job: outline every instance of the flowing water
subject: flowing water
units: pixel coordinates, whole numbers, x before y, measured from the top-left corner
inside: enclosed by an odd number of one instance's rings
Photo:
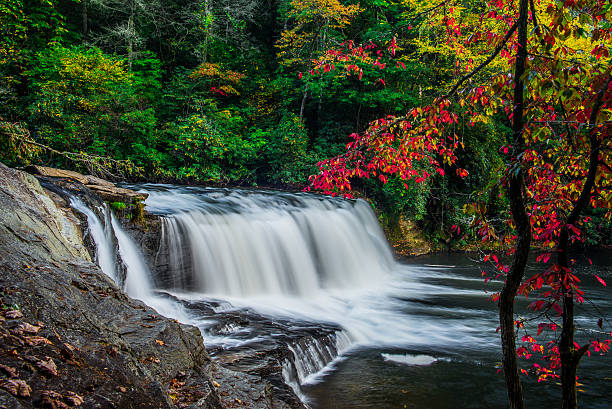
[[[502,376],[497,373],[500,357],[495,310],[487,292],[498,290],[500,283],[482,283],[479,266],[464,255],[433,256],[397,263],[371,209],[364,201],[348,201],[304,194],[148,185],[137,188],[148,193],[147,210],[163,217],[161,244],[152,266],[147,266],[138,248],[112,216],[108,215],[127,274],[123,286],[130,295],[146,302],[163,314],[200,326],[210,352],[221,360],[228,350],[254,365],[250,350],[269,351],[281,344],[288,346],[293,358],[282,363],[285,381],[313,408],[484,408],[504,406],[506,401]],[[580,398],[586,407],[611,408],[610,357],[586,359],[581,368],[584,385]],[[117,281],[108,222],[102,223],[91,210],[74,201],[72,206],[88,215],[90,230],[98,248],[98,261],[104,271]],[[585,310],[577,324],[592,327],[597,315],[609,316],[612,309],[609,292],[585,279],[591,299],[600,311]],[[557,385],[537,385],[528,379],[526,387],[530,407],[557,407]],[[604,253],[599,275],[612,278]],[[527,304],[521,299],[519,309]]]

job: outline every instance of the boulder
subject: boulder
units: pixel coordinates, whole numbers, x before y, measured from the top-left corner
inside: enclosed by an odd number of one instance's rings
[[[74,171],[65,170],[42,166],[36,165],[29,165],[25,170],[30,173],[36,175],[52,177],[59,178],[67,178],[75,180],[83,184],[88,184],[88,179],[86,176]]]

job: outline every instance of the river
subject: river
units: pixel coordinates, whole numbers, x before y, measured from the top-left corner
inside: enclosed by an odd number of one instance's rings
[[[141,185],[134,187],[149,194],[146,210],[164,217],[161,244],[154,265],[146,265],[122,230],[114,224],[123,260],[128,259],[125,287],[129,294],[146,301],[162,313],[201,327],[210,354],[240,369],[240,359],[252,368],[256,355],[268,352],[287,344],[293,356],[284,363],[283,376],[311,408],[489,408],[507,405],[502,374],[498,373],[500,354],[495,306],[488,297],[501,286],[499,282],[483,283],[478,263],[464,254],[442,254],[396,261],[369,205],[362,201],[348,201],[306,194],[152,185]],[[611,408],[610,356],[586,358],[580,368],[582,392],[578,397],[585,408]],[[579,311],[578,326],[593,329],[598,318],[611,316],[610,291],[595,283],[589,270],[580,270],[587,293],[597,310],[589,305]],[[528,407],[540,408],[559,406],[559,385],[538,383],[528,377],[525,384]],[[609,252],[598,252],[594,257],[598,275],[612,281]],[[525,308],[526,300],[518,300],[518,311]]]

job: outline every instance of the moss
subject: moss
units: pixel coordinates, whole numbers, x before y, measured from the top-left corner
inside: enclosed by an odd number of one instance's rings
[[[132,205],[132,209],[131,216],[130,218],[132,222],[142,225],[144,224],[144,210],[145,206],[144,202],[140,200],[136,200]]]
[[[381,223],[386,235],[395,252],[400,255],[407,256],[426,254],[435,250],[432,246],[431,242],[426,238],[422,231],[415,222],[403,216],[399,216],[388,218],[382,218]]]
[[[120,212],[126,209],[127,208],[127,204],[123,202],[114,202],[110,203],[111,208],[117,211],[121,211]]]

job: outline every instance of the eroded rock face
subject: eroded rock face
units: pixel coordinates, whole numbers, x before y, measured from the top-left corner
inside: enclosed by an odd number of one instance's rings
[[[37,175],[54,178],[58,178],[76,181],[87,187],[98,194],[103,200],[111,202],[125,202],[130,203],[144,201],[148,195],[123,188],[118,187],[112,182],[90,175],[84,175],[77,172],[35,165],[27,166],[26,170],[32,174]]]
[[[0,314],[0,408],[204,408],[230,408],[285,409],[305,407],[282,379],[279,354],[286,354],[287,346],[254,351],[246,358],[228,365],[225,358],[234,352],[218,353],[220,365],[210,360],[198,329],[161,316],[141,302],[129,298],[92,261],[95,256],[95,245],[87,234],[87,218],[70,209],[70,196],[76,196],[95,211],[104,201],[91,186],[89,176],[49,168],[45,176],[36,171],[37,177],[0,165]],[[161,219],[145,212],[140,220],[134,217],[133,209],[129,207],[114,210],[124,228],[141,247],[150,265],[160,268]],[[93,186],[109,186],[104,180]],[[218,317],[232,324],[231,317]],[[122,195],[118,201],[128,202]],[[244,366],[247,359],[253,364]]]
[[[130,299],[93,263],[81,240],[80,220],[67,208],[56,205],[33,176],[0,165],[0,295],[3,311],[0,317],[0,407],[15,408],[47,407],[120,408],[173,408],[180,407],[217,408],[221,406],[210,378],[210,359],[204,347],[199,330],[162,317],[142,302]]]

